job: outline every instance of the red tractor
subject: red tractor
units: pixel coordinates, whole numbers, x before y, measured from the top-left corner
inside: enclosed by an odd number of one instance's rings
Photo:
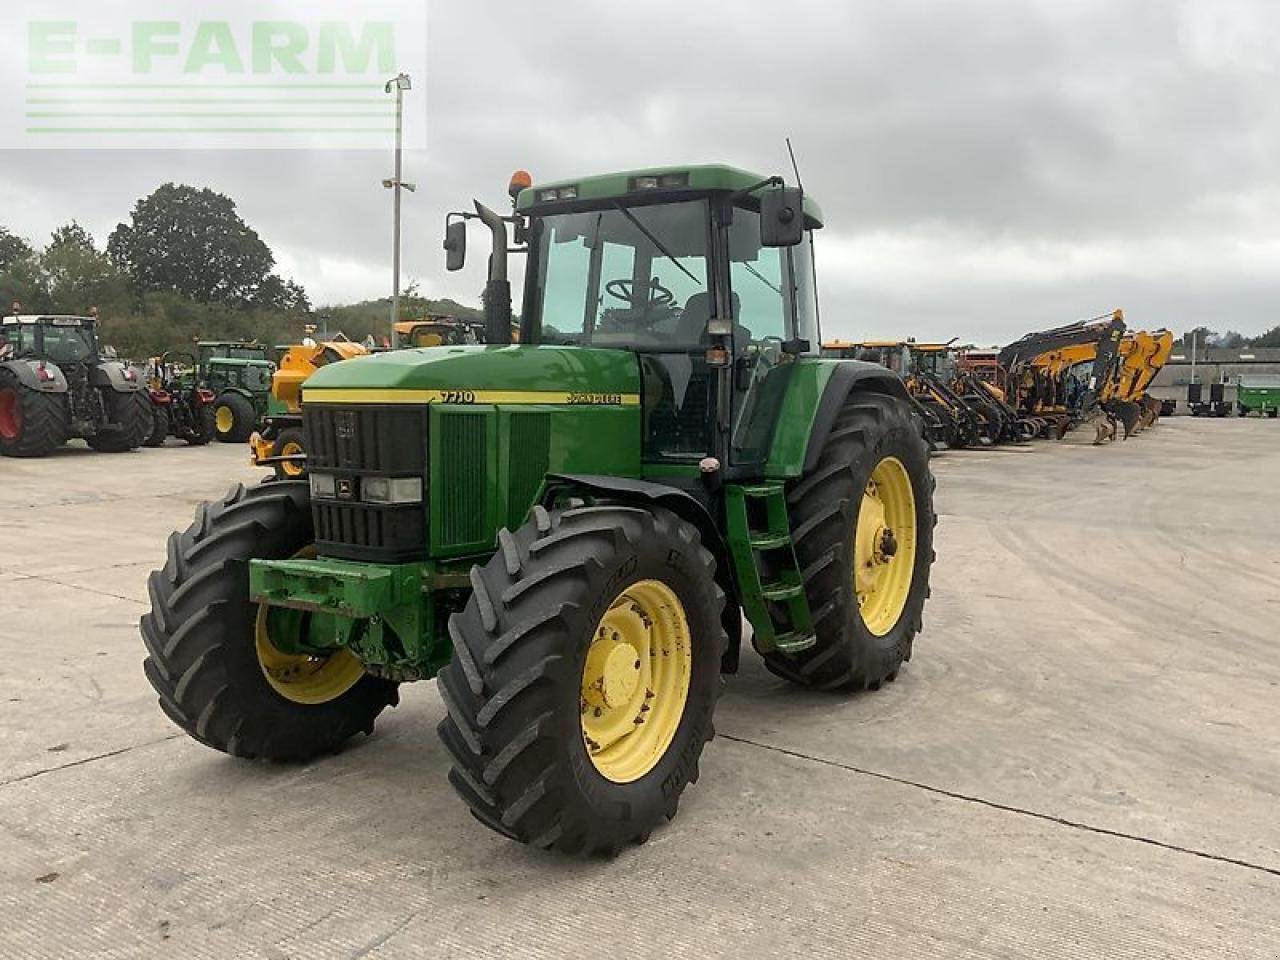
[[[154,360],[148,371],[148,392],[152,405],[152,429],[146,441],[148,447],[161,447],[169,435],[193,445],[205,445],[215,437],[214,392],[199,385],[196,359],[193,354],[167,352]]]

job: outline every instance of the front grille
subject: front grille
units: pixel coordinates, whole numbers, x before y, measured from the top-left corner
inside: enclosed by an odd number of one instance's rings
[[[426,481],[428,411],[422,406],[344,406],[315,404],[303,407],[303,425],[309,472],[333,475],[353,495],[353,499],[312,499],[312,508],[317,550],[321,555],[368,562],[404,562],[425,557],[427,547],[427,521],[425,503],[386,505],[364,503],[357,499],[362,477],[419,477]]]
[[[441,487],[439,491],[440,513],[439,543],[450,547],[483,546],[489,525],[485,507],[488,497],[488,479],[486,450],[488,417],[481,411],[449,411],[438,419]]]
[[[428,412],[426,407],[394,405],[349,407],[314,404],[302,409],[309,467],[347,471],[356,474],[371,474],[397,476],[424,476],[427,458],[427,432]]]
[[[551,415],[544,412],[514,412],[510,420],[510,446],[508,488],[508,526],[515,530],[523,521],[548,471],[551,430]]]

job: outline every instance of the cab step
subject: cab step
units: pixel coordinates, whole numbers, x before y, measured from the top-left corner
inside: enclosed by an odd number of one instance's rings
[[[725,506],[729,545],[740,589],[743,609],[753,628],[753,643],[759,652],[797,653],[814,645],[816,641],[809,607],[790,531],[784,483],[754,483],[725,486]]]

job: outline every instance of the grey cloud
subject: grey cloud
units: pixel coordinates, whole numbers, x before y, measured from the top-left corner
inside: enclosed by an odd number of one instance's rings
[[[639,165],[720,159],[768,172],[786,171],[785,134],[796,142],[806,186],[820,200],[829,223],[820,247],[825,327],[832,335],[903,334],[993,342],[1119,305],[1139,324],[1183,327],[1201,323],[1255,332],[1277,323],[1277,242],[1270,237],[1280,206],[1273,170],[1280,146],[1280,100],[1274,95],[1277,16],[1267,2],[925,2],[649,3],[639,6],[568,0],[538,5],[434,0],[430,7],[430,74],[410,96],[412,123],[425,105],[429,149],[406,157],[406,177],[420,183],[419,193],[406,199],[405,269],[430,292],[474,301],[482,284],[480,256],[460,275],[444,274],[440,240],[443,215],[475,196],[499,204],[511,169],[525,166],[544,179]],[[391,170],[387,152],[101,153],[6,153],[0,161],[0,220],[37,239],[76,216],[102,238],[138,197],[166,179],[184,180],[225,190],[318,300],[382,295],[389,284],[390,200],[378,181]]]

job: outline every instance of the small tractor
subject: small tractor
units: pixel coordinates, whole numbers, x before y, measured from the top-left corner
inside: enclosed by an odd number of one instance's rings
[[[770,671],[796,684],[822,690],[872,690],[896,678],[920,630],[933,555],[933,485],[927,453],[901,380],[878,365],[821,359],[812,246],[822,213],[800,188],[720,164],[641,170],[529,186],[527,173],[512,178],[513,212],[504,216],[479,203],[445,223],[449,268],[463,265],[468,221],[479,220],[491,233],[484,344],[394,351],[322,367],[304,383],[302,410],[309,479],[266,482],[200,506],[193,526],[171,536],[165,567],[150,576],[152,608],[141,620],[146,672],[164,711],[180,728],[210,747],[244,758],[302,760],[332,751],[398,702],[400,683],[434,677],[447,712],[438,730],[453,766],[448,779],[479,821],[508,838],[561,852],[611,855],[673,817],[711,736],[716,699],[748,636]],[[508,230],[528,260],[517,345],[513,343]]]
[[[206,445],[215,436],[215,395],[212,390],[200,385],[196,356],[185,352],[166,352],[148,365],[147,376],[148,395],[153,407],[153,427],[145,442],[148,447],[161,447],[170,435],[193,445]]]
[[[98,336],[96,310],[85,316],[15,314],[0,321],[0,454],[12,457],[42,457],[74,438],[83,438],[92,449],[103,452],[125,452],[141,446],[152,426],[151,406],[135,370],[123,362],[107,358]]]
[[[271,400],[271,385],[276,366],[268,357],[267,346],[255,342],[233,341],[201,341],[197,343],[198,354],[197,377],[200,384],[215,394],[214,408],[215,434],[219,441],[245,443],[264,417],[270,412],[284,412],[274,407]]]
[[[272,410],[263,419],[262,429],[251,434],[249,441],[254,465],[272,468],[279,479],[297,479],[305,476],[305,444],[301,410],[302,385],[314,372],[324,366],[370,353],[360,344],[345,339],[290,345],[281,351],[278,370],[271,377]]]

